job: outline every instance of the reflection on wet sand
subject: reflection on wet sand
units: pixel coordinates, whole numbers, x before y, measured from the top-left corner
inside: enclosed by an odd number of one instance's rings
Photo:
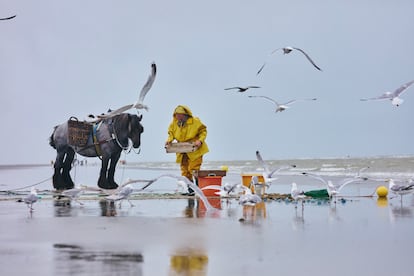
[[[101,216],[112,217],[117,215],[116,207],[115,205],[115,201],[104,200],[100,200],[99,203],[101,210]]]
[[[304,209],[302,205],[302,208],[295,208],[295,215],[293,218],[292,222],[292,226],[293,230],[302,230],[305,228]]]
[[[261,220],[266,218],[267,214],[266,213],[266,206],[265,202],[262,201],[253,206],[251,206],[247,205],[243,206],[243,217],[239,219],[239,221],[248,224],[255,224],[260,223]]]
[[[189,198],[188,201],[188,203],[184,210],[184,213],[185,217],[189,218],[193,218],[194,216],[195,199],[191,198]]]
[[[77,216],[77,213],[78,209],[71,206],[71,200],[67,198],[55,198],[54,201],[54,216],[57,217],[73,217]]]
[[[207,209],[203,201],[199,198],[197,198],[197,204],[196,213],[197,217],[205,217],[207,212]],[[211,206],[219,210],[221,210],[221,198],[219,197],[206,197]],[[214,217],[219,216],[218,212],[214,214],[211,215]]]
[[[199,198],[189,198],[188,201],[187,205],[184,210],[183,212],[185,217],[190,218],[200,218],[205,217],[207,213],[207,209],[205,206],[204,202]],[[207,201],[211,204],[210,205],[219,210],[221,209],[221,198],[219,197],[206,197]],[[209,214],[213,217],[217,216],[220,214],[218,212],[214,213]]]
[[[392,216],[394,219],[403,218],[412,218],[413,216],[412,208],[408,207],[400,206],[394,206],[390,205],[390,208]]]
[[[55,250],[54,259],[55,260],[54,267],[54,275],[143,275],[142,269],[143,257],[141,253],[135,252],[123,252],[105,251],[85,248],[77,245],[69,244],[54,244],[53,246]]]
[[[201,250],[187,249],[182,249],[172,254],[170,261],[170,269],[169,274],[170,276],[177,275],[201,275],[199,276],[207,275],[208,255]]]

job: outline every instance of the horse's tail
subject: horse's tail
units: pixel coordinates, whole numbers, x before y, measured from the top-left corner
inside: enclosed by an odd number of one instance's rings
[[[56,149],[56,145],[53,137],[56,129],[56,126],[53,131],[53,132],[49,138],[49,145],[55,149]]]

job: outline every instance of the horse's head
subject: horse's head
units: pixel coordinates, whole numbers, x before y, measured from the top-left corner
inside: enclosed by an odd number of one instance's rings
[[[141,135],[144,131],[144,127],[141,125],[142,115],[138,116],[139,115],[129,115],[128,137],[132,141],[134,149],[135,148],[139,148],[141,143]]]

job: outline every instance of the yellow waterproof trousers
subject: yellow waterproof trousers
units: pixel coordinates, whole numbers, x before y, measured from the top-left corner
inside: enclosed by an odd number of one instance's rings
[[[196,171],[200,170],[200,168],[202,164],[202,156],[199,157],[192,161],[188,158],[187,154],[183,154],[180,166],[181,168],[181,175],[186,177],[191,181],[193,181],[192,175],[193,176],[192,172],[195,170]]]

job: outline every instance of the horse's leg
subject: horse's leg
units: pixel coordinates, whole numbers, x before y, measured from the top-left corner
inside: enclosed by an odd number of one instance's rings
[[[72,163],[74,159],[75,153],[75,151],[71,148],[69,146],[66,152],[66,156],[63,165],[63,169],[62,173],[63,179],[65,183],[65,189],[70,189],[74,188],[74,183],[71,178],[70,173],[70,171],[72,167]]]
[[[111,189],[108,184],[107,181],[107,170],[109,162],[109,156],[102,156],[102,162],[99,179],[98,180],[98,187],[105,189]]]
[[[54,188],[59,190],[61,189],[65,189],[65,184],[61,171],[63,166],[63,162],[65,155],[65,151],[60,150],[62,151],[57,150],[57,155],[56,160],[54,166],[53,182],[53,186]]]
[[[118,186],[114,179],[115,169],[116,171],[116,166],[120,158],[121,152],[117,153],[114,153],[111,158],[110,166],[108,172],[107,180],[109,185],[112,187],[115,187],[112,189],[116,189]]]

